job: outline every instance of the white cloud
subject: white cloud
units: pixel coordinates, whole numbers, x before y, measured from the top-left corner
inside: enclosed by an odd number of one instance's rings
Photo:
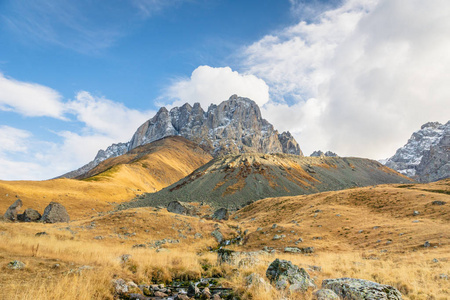
[[[127,108],[124,104],[109,100],[103,97],[96,97],[85,91],[77,92],[75,99],[67,103],[68,112],[74,114],[79,122],[83,122],[86,126],[85,131],[93,133],[102,134],[117,141],[128,141],[136,129],[147,120],[154,115],[155,111],[147,111],[141,112],[137,110]]]
[[[200,66],[192,72],[190,79],[181,79],[177,81],[168,88],[165,95],[174,101],[171,105],[181,105],[187,102],[191,103],[199,102],[205,110],[211,103],[217,104],[228,99],[231,95],[236,94],[243,97],[247,97],[253,100],[260,105],[264,105],[269,99],[269,88],[263,80],[253,75],[245,74],[240,74],[228,67],[220,68],[216,68],[208,66]]]
[[[450,30],[450,2],[442,0],[427,2],[416,0],[409,1],[393,0],[368,1],[363,0],[348,0],[339,8],[325,12],[313,23],[301,22],[278,33],[267,36],[246,48],[243,57],[246,72],[253,74],[265,80],[270,87],[272,99],[283,104],[274,105],[263,115],[277,127],[292,127],[296,137],[307,155],[317,148],[334,151],[341,155],[350,155],[380,158],[393,155],[396,149],[404,144],[414,130],[418,130],[421,124],[430,121],[447,122],[450,114],[450,84],[450,41],[448,37]],[[321,127],[321,136],[317,135],[317,126]]]
[[[0,110],[7,111],[13,111],[22,114],[22,115],[34,117],[45,116],[56,118],[63,118],[64,107],[61,95],[56,91],[48,87],[34,83],[21,82],[7,77],[0,73]]]
[[[13,152],[27,152],[27,145],[26,140],[32,135],[30,132],[23,130],[4,125],[0,125],[0,153]]]

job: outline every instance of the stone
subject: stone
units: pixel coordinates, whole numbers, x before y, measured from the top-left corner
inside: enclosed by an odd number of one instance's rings
[[[113,286],[114,290],[116,294],[123,294],[128,292],[128,287],[125,281],[126,280],[120,279],[113,279],[111,282]]]
[[[315,288],[314,281],[304,269],[292,264],[290,261],[276,259],[269,266],[266,272],[266,276],[272,284],[275,284],[276,289],[285,289],[289,286],[290,291],[299,291],[306,292],[310,287]]]
[[[215,230],[210,234],[216,239],[216,240],[218,243],[222,243],[223,239],[223,236],[221,232],[217,229]]]
[[[18,220],[18,211],[22,208],[23,204],[21,200],[19,199],[17,199],[6,211],[4,215],[4,218],[5,220],[16,221]]]
[[[272,230],[273,229],[277,228],[278,225],[277,224],[273,224],[272,226]]]
[[[429,241],[426,241],[423,246],[424,247],[430,247],[431,245]]]
[[[395,288],[389,285],[385,285],[370,281],[361,279],[347,278],[341,278],[337,279],[326,279],[322,281],[322,288],[327,289],[333,290],[336,294],[344,299],[355,300],[376,299],[397,300],[401,300],[402,296],[400,292]]]
[[[200,291],[199,288],[192,283],[191,283],[188,288],[187,293],[188,296],[191,297],[195,297],[200,295]]]
[[[25,268],[25,264],[23,262],[16,260],[12,261],[8,263],[8,268],[14,270],[19,270]]]
[[[17,215],[17,219],[20,221],[25,222],[36,222],[40,220],[41,216],[41,214],[36,210],[29,208],[25,210],[24,213]]]
[[[48,235],[48,233],[46,232],[39,232],[34,235],[37,237]]]
[[[275,234],[273,238],[271,239],[274,240],[278,240],[282,239],[282,236],[280,235]]]
[[[168,297],[168,296],[167,294],[160,291],[156,291],[154,294],[155,297],[161,297],[159,298]]]
[[[190,216],[195,216],[197,212],[197,209],[193,206],[186,203],[184,203],[177,201],[173,201],[167,204],[167,211],[173,213]]]
[[[229,218],[229,213],[227,209],[225,208],[219,208],[219,209],[215,211],[212,217],[213,219],[218,220],[228,220]]]
[[[303,251],[300,248],[296,247],[285,247],[284,250],[284,252],[291,253],[300,253]]]
[[[59,203],[55,202],[51,202],[45,209],[43,214],[40,220],[41,221],[45,223],[70,222],[70,218],[68,213],[64,206]]]
[[[433,205],[444,205],[447,203],[443,201],[435,200],[437,201],[433,201],[432,204]]]
[[[126,295],[126,299],[135,300],[148,300],[149,298],[141,294],[135,293],[131,293]]]
[[[321,300],[340,300],[339,296],[332,290],[328,289],[321,289],[319,290],[318,290],[313,293],[314,299]]]
[[[178,294],[175,299],[178,300],[188,300],[191,298],[187,296],[188,295],[182,294]]]
[[[416,216],[420,214],[418,210],[417,212],[416,209],[413,213],[413,216]]]

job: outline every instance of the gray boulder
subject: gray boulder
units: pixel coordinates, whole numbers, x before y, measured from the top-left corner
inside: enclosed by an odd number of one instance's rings
[[[290,261],[276,259],[269,266],[266,272],[266,276],[272,284],[275,284],[275,287],[280,290],[288,288],[289,284],[289,291],[299,291],[303,292],[307,291],[309,287],[316,288],[314,281],[304,269],[292,264]]]
[[[318,290],[313,293],[314,299],[321,300],[340,300],[339,296],[333,291],[329,289],[321,289],[319,290]]]
[[[25,264],[22,262],[17,260],[13,260],[15,261],[11,261],[8,265],[8,268],[14,270],[19,270],[25,268]]]
[[[45,223],[70,222],[70,218],[64,206],[59,203],[55,202],[51,202],[45,209],[43,214],[40,220],[41,221]]]
[[[18,220],[18,212],[21,208],[23,205],[22,201],[19,199],[18,199],[8,208],[4,215],[4,218],[5,220],[16,221]]]
[[[377,299],[397,300],[402,299],[402,295],[398,290],[393,287],[388,285],[384,285],[374,282],[366,280],[361,279],[347,278],[341,278],[337,279],[327,279],[322,281],[322,288],[327,289],[333,290],[337,295],[341,297],[345,300],[354,300]]]
[[[221,243],[223,240],[223,234],[217,229],[215,230],[210,234],[217,240],[218,243]]]
[[[186,203],[184,203],[177,201],[172,201],[167,205],[167,209],[169,213],[170,212],[183,215],[191,216],[195,216],[197,211],[195,207]]]
[[[215,211],[212,217],[213,219],[220,220],[228,220],[229,218],[229,214],[227,209],[225,208],[219,208],[219,209]]]
[[[38,211],[30,208],[29,208],[25,210],[24,213],[17,215],[18,220],[24,222],[35,222],[39,221],[42,216],[41,215]]]

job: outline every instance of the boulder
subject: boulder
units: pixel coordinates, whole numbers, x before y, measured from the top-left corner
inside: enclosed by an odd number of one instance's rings
[[[318,290],[313,293],[314,299],[321,300],[340,300],[339,296],[332,290],[328,289],[321,289],[319,290]]]
[[[41,214],[36,210],[29,208],[25,210],[24,213],[17,215],[17,219],[20,221],[25,222],[36,222],[40,220],[41,216]]]
[[[170,212],[183,215],[191,216],[195,216],[197,211],[195,207],[186,203],[184,203],[177,201],[171,201],[167,206],[167,211]]]
[[[17,221],[18,216],[18,212],[21,208],[23,205],[22,201],[19,199],[18,199],[7,209],[4,215],[4,219],[7,220],[13,221]]]
[[[229,214],[227,209],[225,208],[219,208],[219,209],[215,211],[212,217],[213,219],[220,220],[228,220],[229,218]]]
[[[70,218],[64,206],[59,203],[55,202],[51,202],[45,209],[43,214],[40,220],[45,223],[70,222]]]
[[[218,243],[222,243],[223,239],[223,234],[217,229],[215,230],[210,234],[217,240]]]
[[[16,260],[12,261],[8,264],[8,267],[9,269],[18,270],[25,268],[25,264],[23,262]]]
[[[333,290],[337,295],[341,297],[345,300],[355,300],[376,299],[397,300],[402,299],[402,295],[398,290],[391,286],[385,285],[370,281],[361,279],[347,278],[341,278],[337,279],[326,279],[322,281],[322,288],[327,289]]]
[[[289,291],[299,291],[306,292],[310,287],[315,288],[314,281],[304,269],[292,264],[290,261],[276,259],[269,266],[266,272],[266,276],[272,284],[275,284],[276,289],[285,289],[289,287]]]

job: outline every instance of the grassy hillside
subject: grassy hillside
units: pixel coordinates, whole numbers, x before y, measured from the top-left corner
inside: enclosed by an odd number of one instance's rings
[[[121,278],[139,283],[170,283],[174,280],[197,280],[201,277],[215,277],[223,286],[232,288],[245,299],[312,299],[311,291],[305,294],[285,294],[270,287],[246,285],[246,276],[255,272],[264,278],[267,267],[275,258],[286,259],[306,269],[319,286],[323,279],[345,277],[362,278],[397,287],[406,300],[450,299],[450,291],[447,278],[440,276],[450,274],[450,180],[427,184],[393,184],[350,189],[309,195],[262,199],[238,211],[225,223],[167,213],[166,209],[140,208],[98,214],[93,212],[88,217],[60,224],[0,223],[0,269],[0,285],[3,299],[113,299],[110,279]],[[218,246],[210,233],[217,228],[228,238],[237,235],[237,225],[242,232],[248,229],[243,245],[232,245],[227,247],[239,251],[260,250],[266,246],[274,248],[274,253],[259,252],[251,265],[217,265],[217,255],[208,248]],[[285,246],[315,247],[312,254],[290,254],[283,251]],[[13,260],[22,260],[27,266],[22,270],[9,270],[6,265]],[[178,240],[155,247],[155,242],[163,239]],[[131,254],[129,261],[121,262],[122,254]],[[274,234],[286,236],[278,240],[273,240]],[[48,232],[46,236],[34,236],[41,231]],[[435,205],[433,201],[443,201],[445,205]],[[427,240],[431,247],[423,247]],[[147,247],[132,247],[143,244]],[[300,237],[303,241],[296,245]]]
[[[58,179],[42,181],[0,181],[0,214],[4,213],[9,206],[19,197],[23,202],[25,209],[30,207],[42,212],[49,202],[56,201],[64,205],[72,218],[88,216],[93,212],[111,210],[115,204],[127,201],[145,192],[155,192],[177,181],[209,161],[212,157],[195,144],[181,137],[170,137],[139,147],[124,155],[104,161],[81,180],[67,179]]]
[[[243,154],[239,155],[231,155],[215,159],[188,176],[157,193],[142,196],[129,203],[123,204],[121,208],[164,205],[171,201],[176,200],[187,202],[204,202],[216,207],[226,207],[232,209],[240,208],[252,202],[263,198],[315,193],[332,190],[339,190],[347,188],[387,183],[411,182],[410,179],[372,160],[359,158],[321,157],[303,157],[285,154]]]

